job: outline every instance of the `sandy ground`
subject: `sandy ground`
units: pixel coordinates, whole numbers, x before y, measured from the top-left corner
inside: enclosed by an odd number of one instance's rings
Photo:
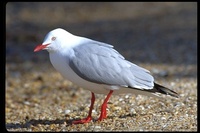
[[[9,131],[197,131],[197,3],[184,2],[180,3],[163,2],[161,3],[148,2],[144,3],[139,2],[125,3],[68,3],[19,3],[6,3],[6,58],[5,119],[6,119],[5,128]],[[89,109],[91,95],[90,92],[71,83],[63,78],[52,66],[49,60],[48,53],[44,51],[37,53],[33,52],[34,47],[43,41],[45,35],[51,30],[58,27],[63,28],[76,35],[84,36],[93,39],[111,44],[127,59],[151,71],[157,82],[175,91],[180,94],[180,99],[175,99],[166,96],[162,96],[163,100],[145,96],[130,94],[125,94],[111,97],[108,104],[108,118],[100,122],[97,121],[100,111],[100,107],[105,96],[103,95],[97,95],[95,105],[93,112],[93,122],[85,124],[71,125],[72,120],[78,119],[86,117]]]

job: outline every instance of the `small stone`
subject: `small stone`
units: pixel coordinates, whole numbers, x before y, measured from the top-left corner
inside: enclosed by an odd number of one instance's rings
[[[130,111],[130,114],[136,114],[136,112],[134,108],[132,108],[128,111]]]
[[[24,101],[25,106],[26,105],[30,105],[30,102],[28,101]]]
[[[165,117],[161,117],[161,120],[166,120],[166,118]]]
[[[120,102],[124,100],[123,98],[119,98],[119,100]]]
[[[62,113],[62,109],[58,109],[58,112],[61,113]]]
[[[93,128],[98,129],[102,128],[100,127],[102,126],[96,126]]]
[[[129,95],[126,95],[125,97],[126,99],[129,98]]]
[[[96,110],[93,109],[92,112],[93,113],[97,114]]]
[[[69,114],[71,111],[67,109],[66,111],[65,109],[65,114]]]

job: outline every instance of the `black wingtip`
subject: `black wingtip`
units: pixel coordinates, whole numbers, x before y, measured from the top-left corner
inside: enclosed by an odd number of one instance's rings
[[[163,94],[170,95],[170,96],[176,97],[176,98],[179,98],[179,96],[178,93],[175,92],[176,91],[171,90],[161,85],[158,84],[156,83],[154,83],[154,89],[153,90],[154,90],[154,92],[159,92]],[[154,89],[155,89],[155,90]]]

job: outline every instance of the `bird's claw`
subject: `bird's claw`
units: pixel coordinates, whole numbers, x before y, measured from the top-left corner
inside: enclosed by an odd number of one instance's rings
[[[92,117],[88,117],[80,120],[75,120],[71,123],[74,124],[82,124],[90,122],[92,119]]]

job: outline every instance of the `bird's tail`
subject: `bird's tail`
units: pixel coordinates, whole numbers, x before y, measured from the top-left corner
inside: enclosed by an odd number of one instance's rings
[[[169,89],[156,83],[154,83],[154,89],[151,91],[156,92],[157,92],[168,95],[178,98],[179,98],[178,92],[177,94],[176,92]]]

